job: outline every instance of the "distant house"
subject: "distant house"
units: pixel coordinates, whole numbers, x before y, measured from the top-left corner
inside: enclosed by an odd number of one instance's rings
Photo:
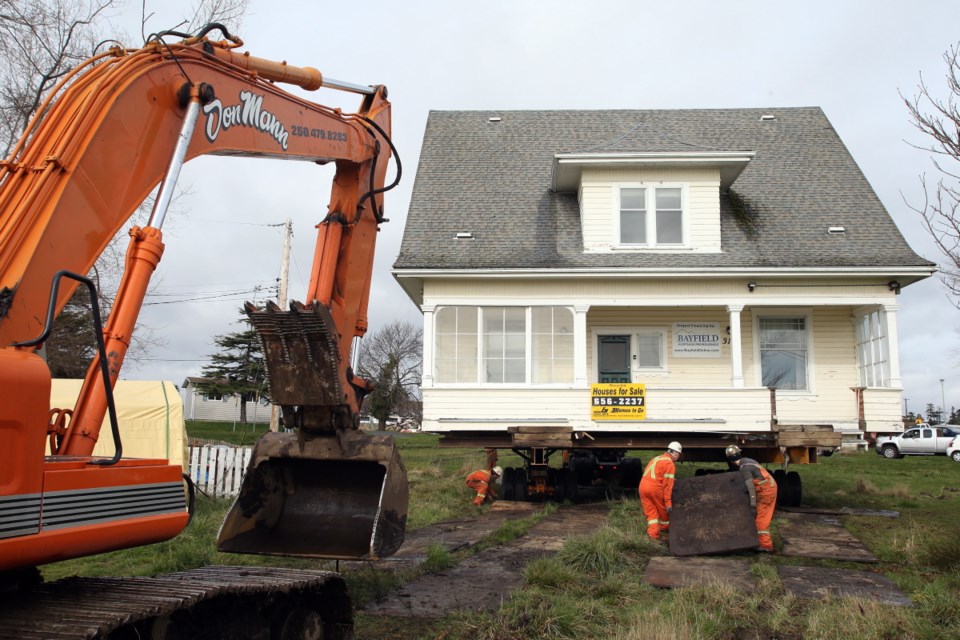
[[[393,274],[424,315],[423,430],[482,434],[526,424],[561,425],[598,432],[769,431],[773,422],[828,425],[857,439],[862,432],[903,430],[897,320],[900,289],[934,274],[937,266],[913,252],[820,108],[774,109],[430,112],[402,243]],[[591,383],[643,383],[647,385],[645,421],[591,419]]]
[[[241,397],[234,394],[211,396],[204,393],[198,389],[197,384],[207,382],[208,378],[198,377],[187,377],[181,386],[180,393],[183,404],[184,419],[189,420],[235,422],[240,421]],[[262,398],[259,402],[255,400],[246,400],[246,415],[248,423],[264,423],[269,422],[271,413],[271,406],[269,402]]]

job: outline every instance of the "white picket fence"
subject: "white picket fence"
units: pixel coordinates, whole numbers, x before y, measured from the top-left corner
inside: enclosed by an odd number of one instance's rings
[[[242,479],[251,457],[252,447],[235,447],[224,445],[189,446],[189,475],[196,486],[209,495],[222,496],[235,496],[239,493]]]

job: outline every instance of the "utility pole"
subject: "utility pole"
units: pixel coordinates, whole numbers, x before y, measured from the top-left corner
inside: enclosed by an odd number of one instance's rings
[[[945,399],[944,390],[944,377],[939,379],[941,386],[941,413],[940,420],[941,424],[946,424],[947,420],[945,417],[946,411]]]
[[[907,418],[909,414],[908,409],[908,398],[904,397],[904,418]]]
[[[292,233],[292,221],[289,217],[285,222],[284,240],[279,281],[278,300],[278,306],[282,309],[286,309],[287,305],[289,267]],[[271,416],[269,429],[274,432],[278,431],[279,425],[279,407],[275,404],[271,404]]]

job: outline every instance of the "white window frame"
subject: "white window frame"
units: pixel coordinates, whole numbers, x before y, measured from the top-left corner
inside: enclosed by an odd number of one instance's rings
[[[575,385],[576,375],[575,354],[571,365],[571,373],[570,380],[564,382],[542,383],[533,383],[533,307],[540,308],[565,309],[570,313],[571,329],[570,335],[574,336],[576,319],[576,310],[571,306],[559,304],[525,305],[487,303],[489,304],[459,304],[437,305],[433,316],[437,318],[443,309],[453,307],[466,307],[475,308],[477,313],[477,340],[476,377],[473,381],[453,382],[440,381],[436,361],[441,355],[438,342],[439,334],[435,334],[433,343],[434,375],[434,387],[443,388],[558,388],[571,388]],[[524,380],[520,382],[489,382],[485,381],[484,360],[486,341],[486,334],[484,330],[484,310],[505,308],[523,309],[525,326],[524,359]],[[575,353],[577,346],[574,338],[573,349]]]
[[[690,219],[688,185],[684,183],[668,182],[626,182],[614,184],[616,192],[614,200],[615,209],[613,213],[614,247],[625,249],[672,249],[690,248]],[[624,243],[621,239],[621,197],[623,189],[645,188],[646,216],[646,243]],[[656,197],[655,193],[657,189],[679,189],[681,202],[681,243],[661,243],[657,241],[656,226]]]
[[[868,388],[889,388],[891,380],[891,367],[889,333],[885,309],[874,309],[855,316],[855,339],[859,385]]]
[[[604,327],[593,328],[591,332],[592,372],[592,380],[596,383],[600,378],[598,341],[601,336],[616,335],[630,335],[630,342],[631,364],[630,363],[631,382],[641,382],[640,377],[663,377],[669,375],[669,328],[660,326],[626,327]],[[641,367],[637,364],[638,346],[638,335],[659,335],[660,339],[661,363],[660,367]]]
[[[763,387],[763,376],[760,346],[760,318],[803,318],[806,336],[806,389],[777,389],[777,395],[815,395],[814,329],[812,308],[783,308],[771,309],[755,308],[752,314],[754,359],[756,372],[755,377],[757,386]]]

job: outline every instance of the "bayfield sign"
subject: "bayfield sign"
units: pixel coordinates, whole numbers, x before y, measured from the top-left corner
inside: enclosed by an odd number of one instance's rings
[[[719,323],[674,323],[672,335],[672,353],[674,357],[703,358],[721,357],[721,328]]]

